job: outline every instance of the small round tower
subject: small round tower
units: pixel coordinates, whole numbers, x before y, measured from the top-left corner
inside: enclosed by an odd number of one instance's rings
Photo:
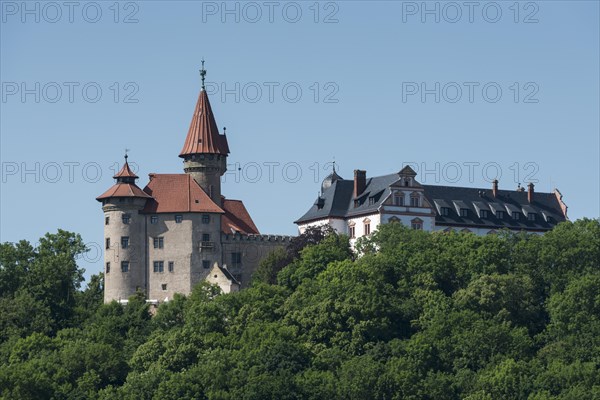
[[[138,290],[146,292],[147,280],[147,273],[145,229],[145,218],[140,212],[151,197],[138,187],[135,182],[139,178],[130,168],[127,161],[128,156],[125,154],[125,162],[121,170],[114,177],[116,184],[96,199],[101,202],[104,213],[104,276],[105,280],[104,301],[107,303],[113,300],[126,300]]]

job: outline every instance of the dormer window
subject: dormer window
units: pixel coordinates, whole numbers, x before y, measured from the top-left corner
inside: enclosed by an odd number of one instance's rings
[[[394,205],[397,206],[404,206],[404,195],[400,193],[396,193],[394,196]]]
[[[512,218],[516,220],[519,220],[520,218],[520,213],[518,212],[512,212]]]
[[[411,207],[420,207],[420,199],[418,195],[411,195]]]
[[[441,215],[444,216],[448,216],[450,212],[450,209],[447,207],[441,207],[440,210]]]
[[[480,213],[480,217],[483,218],[487,218],[489,217],[488,210],[481,210]]]
[[[369,205],[374,205],[375,203],[375,198],[373,197],[369,197]]]
[[[504,211],[497,211],[496,214],[496,218],[501,220],[504,219]]]
[[[460,216],[463,217],[468,217],[469,213],[469,210],[465,208],[461,208],[460,211]]]
[[[528,221],[536,221],[536,214],[534,213],[528,213],[527,217]]]

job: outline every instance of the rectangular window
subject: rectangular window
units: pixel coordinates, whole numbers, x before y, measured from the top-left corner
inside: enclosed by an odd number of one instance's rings
[[[520,213],[518,212],[513,212],[512,214],[512,218],[516,220],[519,220],[520,218]]]
[[[480,212],[481,218],[488,218],[488,210],[481,210]]]
[[[411,207],[420,207],[420,201],[419,197],[414,196],[416,197],[411,197]]]
[[[461,208],[460,211],[460,216],[463,217],[467,217],[469,213],[467,212],[470,210],[463,208]]]
[[[153,271],[156,273],[160,273],[164,272],[164,261],[154,261],[153,266]]]
[[[121,264],[121,271],[124,272],[128,272],[129,270],[129,261],[122,261]]]
[[[121,247],[124,249],[128,248],[129,242],[129,237],[124,236],[122,237],[121,238]]]
[[[402,195],[398,195],[398,194],[394,196],[394,205],[397,206],[403,206],[404,204],[404,196]]]
[[[150,219],[151,224],[157,224],[158,222],[158,216],[151,216]]]
[[[168,264],[168,271],[170,272],[174,272],[174,263],[173,261],[169,261]]]
[[[177,223],[181,223],[183,219],[182,215],[175,215],[175,222]]]
[[[153,247],[156,249],[160,249],[164,248],[164,238],[162,237],[157,237],[153,238]]]
[[[211,234],[206,233],[202,234],[202,241],[205,242],[209,242],[210,240],[210,235]]]
[[[110,273],[110,262],[106,262],[106,272],[107,274]]]
[[[369,235],[370,233],[370,223],[365,223],[364,226],[364,233],[365,235]]]
[[[444,216],[448,216],[449,214],[450,209],[446,207],[441,207],[441,215]]]
[[[496,214],[497,219],[504,219],[504,212],[502,211],[497,211]]]
[[[106,238],[105,241],[105,247],[106,249],[110,249],[110,238]]]
[[[536,221],[536,214],[534,213],[528,213],[528,220],[531,221]]]
[[[208,260],[202,260],[202,267],[205,269],[209,269],[210,267],[210,261]]]
[[[240,252],[232,252],[231,254],[232,266],[238,266],[241,264],[242,260],[242,253]]]
[[[369,205],[371,205],[375,204],[375,198],[373,197],[369,197]]]
[[[415,230],[422,230],[423,228],[422,223],[420,222],[412,222],[411,224],[411,228]]]
[[[166,291],[167,289],[167,284],[162,284],[161,287],[163,291]]]
[[[349,228],[349,232],[350,238],[355,238],[355,226],[350,226]]]
[[[111,217],[107,216],[105,218],[105,225],[109,225],[110,218]]]
[[[205,224],[209,224],[210,222],[210,215],[208,214],[203,214],[202,217],[202,223]]]
[[[125,224],[129,224],[130,222],[130,215],[128,214],[122,214],[122,222]]]

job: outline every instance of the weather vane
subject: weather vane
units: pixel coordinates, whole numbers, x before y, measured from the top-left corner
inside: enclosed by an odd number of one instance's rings
[[[201,68],[200,72],[202,83],[202,89],[205,89],[205,81],[206,71],[204,68],[204,63],[205,63],[204,59],[201,60],[202,66],[202,70]]]

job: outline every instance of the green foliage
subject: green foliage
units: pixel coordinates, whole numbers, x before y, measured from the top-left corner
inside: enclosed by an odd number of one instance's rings
[[[286,250],[274,252],[261,263],[250,289],[223,295],[216,286],[201,282],[189,296],[176,295],[170,302],[161,304],[152,318],[142,293],[133,296],[125,306],[116,303],[102,304],[102,275],[94,276],[84,291],[79,290],[82,271],[75,265],[78,254],[85,250],[78,236],[64,231],[44,237],[36,249],[26,242],[0,245],[0,399],[421,399],[518,400],[600,399],[600,222],[586,219],[562,224],[543,236],[509,232],[481,237],[470,234],[417,232],[396,224],[386,224],[358,244],[359,258],[350,249],[347,237],[316,228],[295,240]]]

